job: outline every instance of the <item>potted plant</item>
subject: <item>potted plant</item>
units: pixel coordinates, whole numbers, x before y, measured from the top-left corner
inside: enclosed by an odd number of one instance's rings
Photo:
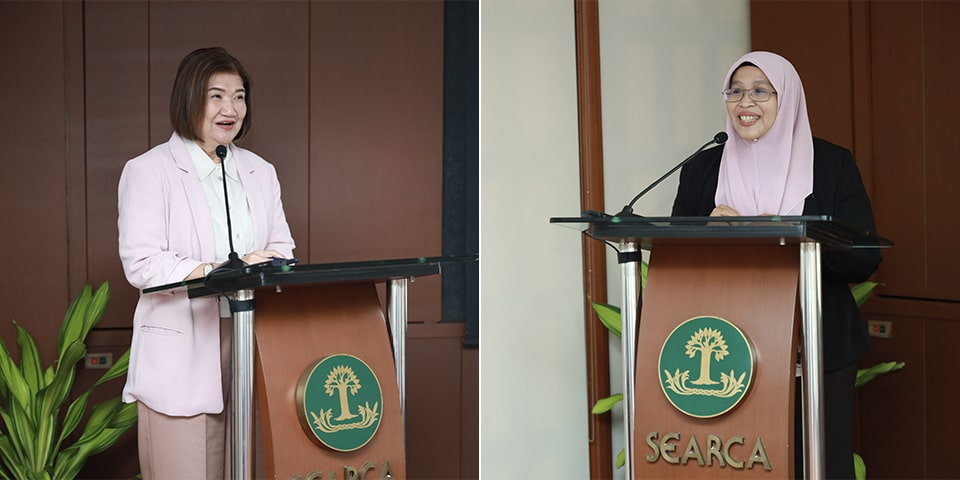
[[[19,351],[19,366],[14,360],[4,342],[0,338],[0,479],[32,480],[37,479],[67,479],[75,477],[89,457],[103,451],[115,443],[137,420],[136,404],[122,404],[119,396],[97,404],[87,412],[87,402],[93,390],[108,381],[126,375],[129,359],[129,349],[88,389],[71,401],[65,412],[61,412],[71,393],[79,364],[87,352],[85,341],[87,334],[102,318],[109,296],[109,284],[105,281],[94,293],[90,284],[86,285],[68,308],[59,333],[57,362],[43,369],[36,344],[30,334],[15,321]],[[68,444],[72,433],[79,427],[87,413],[79,438]]]

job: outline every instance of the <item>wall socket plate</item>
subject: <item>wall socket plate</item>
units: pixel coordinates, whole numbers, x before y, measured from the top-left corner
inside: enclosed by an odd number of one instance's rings
[[[867,322],[868,329],[868,333],[871,337],[884,338],[892,338],[892,322],[888,321],[871,320]]]
[[[84,365],[86,369],[109,369],[113,364],[113,357],[112,353],[89,353],[85,356]]]

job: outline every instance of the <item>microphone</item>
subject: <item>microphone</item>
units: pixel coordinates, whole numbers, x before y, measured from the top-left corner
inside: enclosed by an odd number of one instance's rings
[[[703,145],[692,154],[636,195],[616,216],[624,216],[633,215],[633,206],[637,201],[641,197],[658,185],[676,171],[708,147],[714,144],[720,145],[726,142],[728,138],[728,134],[722,130],[716,134],[712,139]]]
[[[215,152],[220,161],[223,186],[229,244],[230,252],[226,261],[212,270],[207,276],[210,276],[228,270],[237,270],[247,265],[244,261],[240,259],[234,248],[232,240],[233,236],[228,196],[227,183],[227,176],[225,170],[225,158],[227,154],[227,148],[223,145],[217,145]]]

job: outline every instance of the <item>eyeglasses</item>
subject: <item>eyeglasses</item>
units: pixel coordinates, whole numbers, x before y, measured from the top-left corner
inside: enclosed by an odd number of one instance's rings
[[[757,87],[752,89],[733,88],[722,91],[723,96],[727,102],[740,102],[746,92],[749,98],[757,102],[765,102],[769,100],[771,95],[775,95],[778,93],[765,87]]]

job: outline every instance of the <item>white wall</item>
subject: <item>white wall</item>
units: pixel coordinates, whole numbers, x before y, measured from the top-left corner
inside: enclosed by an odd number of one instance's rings
[[[580,239],[578,232],[548,224],[549,217],[577,215],[580,211],[573,0],[481,0],[481,404],[481,477],[490,479],[519,477],[585,479],[588,475],[586,381]],[[724,128],[724,113],[718,92],[727,67],[749,46],[747,0],[600,0],[604,150],[606,211],[614,213],[646,186]],[[671,178],[638,202],[633,210],[645,216],[668,215],[678,179]],[[610,303],[619,303],[619,266],[608,260]],[[619,391],[619,341],[611,341],[613,389]],[[614,455],[622,446],[622,426],[614,426]]]
[[[550,0],[483,0],[481,4],[481,366],[481,476],[486,479],[519,478],[586,478],[589,464],[584,416],[587,410],[579,232],[550,225],[549,217],[579,214],[579,182],[573,2]]]

